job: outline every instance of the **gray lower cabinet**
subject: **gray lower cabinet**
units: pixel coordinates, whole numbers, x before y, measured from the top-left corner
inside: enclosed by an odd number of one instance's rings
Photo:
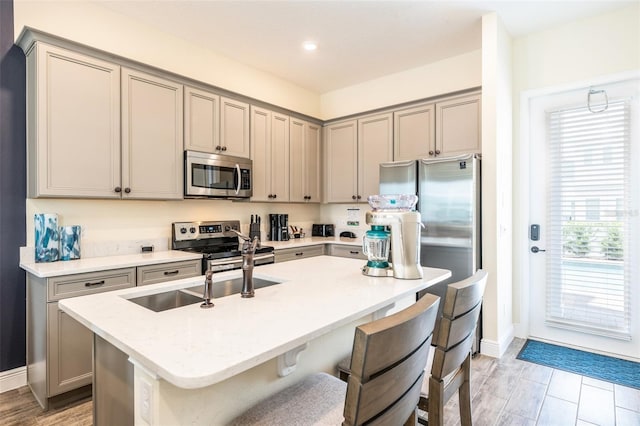
[[[274,250],[275,257],[275,263],[283,262],[317,256],[321,256],[325,254],[324,244],[313,245],[293,248],[279,249]]]
[[[47,409],[50,403],[55,406],[57,402],[63,402],[71,396],[63,394],[75,390],[82,396],[90,394],[92,379],[92,332],[58,308],[58,301],[65,298],[121,289],[135,286],[135,268],[125,268],[108,271],[78,274],[48,278],[40,278],[27,273],[27,381],[34,395],[42,407]]]
[[[137,286],[154,284],[170,280],[186,278],[202,275],[202,261],[199,259],[193,260],[167,263],[152,265],[141,266],[137,267]]]
[[[59,308],[58,301],[62,299],[131,287],[156,283],[201,275],[201,259],[166,263],[88,273],[77,274],[48,278],[40,278],[27,273],[27,381],[35,397],[43,408],[48,409],[50,404],[55,407],[76,398],[90,395],[93,371],[93,333]]]
[[[329,255],[333,256],[342,257],[361,259],[365,260],[368,258],[362,252],[362,247],[360,246],[347,245],[331,244],[329,247]]]

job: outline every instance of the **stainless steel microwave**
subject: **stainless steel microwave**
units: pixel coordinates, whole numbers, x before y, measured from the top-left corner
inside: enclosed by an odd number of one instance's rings
[[[207,197],[226,198],[248,198],[252,196],[252,160],[245,158],[191,151],[185,151],[185,198],[203,198]]]

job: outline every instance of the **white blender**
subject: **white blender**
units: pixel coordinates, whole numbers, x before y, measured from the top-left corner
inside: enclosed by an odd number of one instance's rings
[[[402,279],[420,279],[424,276],[420,261],[420,233],[422,225],[420,213],[414,210],[417,200],[417,196],[412,194],[403,194],[399,195],[372,195],[367,198],[373,210],[366,213],[366,223],[371,225],[371,230],[367,231],[363,238],[363,252],[368,258],[368,262],[363,268],[363,274],[378,277],[391,276]],[[390,232],[385,231],[385,227],[389,227]],[[391,253],[391,263],[387,262]]]

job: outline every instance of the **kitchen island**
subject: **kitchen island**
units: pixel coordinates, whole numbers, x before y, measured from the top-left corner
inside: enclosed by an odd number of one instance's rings
[[[204,283],[201,277],[68,299],[60,301],[61,308],[93,331],[98,347],[111,346],[126,356],[133,370],[134,424],[224,424],[255,402],[317,371],[335,372],[335,366],[351,349],[355,326],[403,308],[414,301],[416,292],[449,277],[449,271],[424,267],[424,280],[402,280],[364,276],[361,272],[362,260],[321,256],[297,261],[262,266],[254,271],[254,277],[280,282],[276,285],[257,289],[255,298],[243,299],[238,295],[214,299],[215,307],[201,310],[198,302],[158,313],[127,300],[136,297],[192,287]],[[214,283],[240,274],[239,270],[214,275]],[[101,381],[96,379],[94,393],[100,394]],[[101,416],[99,403],[93,416]]]

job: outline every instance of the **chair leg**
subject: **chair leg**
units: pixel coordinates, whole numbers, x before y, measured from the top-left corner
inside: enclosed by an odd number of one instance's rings
[[[431,377],[429,379],[429,396],[428,400],[429,404],[428,409],[428,424],[431,426],[443,426],[444,404],[444,383]]]
[[[463,381],[459,389],[459,396],[460,418],[462,426],[472,426],[471,406],[470,383],[470,365],[471,355],[469,354],[464,361],[462,365]]]

